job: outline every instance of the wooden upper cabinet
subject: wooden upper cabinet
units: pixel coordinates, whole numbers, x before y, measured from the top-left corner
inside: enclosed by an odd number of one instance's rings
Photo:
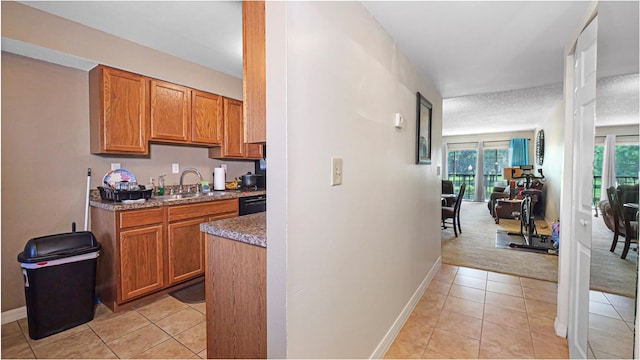
[[[263,145],[261,144],[245,144],[245,158],[258,160],[263,158]]]
[[[191,95],[191,142],[201,144],[214,144],[218,145],[222,143],[223,139],[223,97],[218,95],[192,90]]]
[[[219,159],[235,159],[242,160],[253,159],[257,160],[263,158],[263,144],[247,144],[244,140],[244,125],[242,120],[243,106],[243,102],[233,99],[223,98],[223,134],[224,132],[222,146],[218,147],[209,148],[209,157]]]
[[[211,147],[216,146],[209,157],[234,159],[261,158],[258,154],[263,147],[256,145],[246,146],[243,113],[243,102],[167,82],[120,70],[98,65],[89,73],[90,105],[90,144],[91,154],[149,155],[149,142],[189,144]]]
[[[265,35],[265,1],[243,1],[242,6],[243,42],[243,88],[245,143],[266,143],[266,86]]]
[[[174,84],[157,80],[150,80],[150,139],[173,142],[186,142],[190,141],[191,120],[191,92],[189,88]]]
[[[90,151],[94,154],[138,154],[143,155],[148,154],[147,137],[147,110],[146,103],[147,85],[146,78],[140,75],[122,71],[100,65],[90,71],[89,76],[90,122]]]
[[[234,99],[224,98],[223,101],[223,131],[224,133],[222,146],[209,149],[209,157],[216,158],[243,158],[245,154],[245,148],[243,127],[242,114],[242,102]]]

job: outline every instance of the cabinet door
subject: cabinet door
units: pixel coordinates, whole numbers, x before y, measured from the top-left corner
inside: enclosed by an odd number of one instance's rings
[[[147,94],[146,85],[146,80],[143,76],[102,66],[99,66],[91,70],[89,77],[90,81],[90,132],[91,152],[95,154],[148,154],[147,136],[146,99]]]
[[[163,287],[163,261],[162,238],[162,225],[157,225],[129,230],[124,230],[120,232],[120,266],[121,300],[125,300],[149,293]]]
[[[186,142],[190,140],[190,90],[185,87],[169,83],[156,80],[150,80],[150,108],[151,140],[160,140],[174,142]]]
[[[197,218],[194,219],[172,223],[168,225],[169,284],[173,284],[179,282],[204,274],[204,242],[205,234],[200,231],[200,224],[206,222],[207,218]]]
[[[221,144],[223,135],[223,112],[223,104],[222,97],[218,95],[192,90],[191,95],[191,142],[195,143],[210,144]]]
[[[266,90],[265,41],[265,1],[243,1],[242,5],[243,27],[243,91],[244,109],[245,139],[246,143],[266,143]]]
[[[242,102],[232,99],[224,98],[224,121],[224,140],[222,148],[223,157],[233,157],[240,158],[244,157],[245,150],[242,111]]]
[[[246,144],[245,157],[248,159],[256,159],[258,160],[263,158],[263,148],[262,144]]]

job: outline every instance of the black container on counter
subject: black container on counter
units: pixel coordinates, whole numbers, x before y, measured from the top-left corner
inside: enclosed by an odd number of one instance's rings
[[[129,200],[148,199],[152,197],[153,189],[148,189],[148,190],[143,187],[139,190],[117,190],[109,188],[99,186],[98,188],[100,192],[101,199],[104,200],[116,201]]]

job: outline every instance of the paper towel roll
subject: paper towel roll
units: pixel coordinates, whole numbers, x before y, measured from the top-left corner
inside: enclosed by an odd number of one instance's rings
[[[221,167],[217,167],[219,168],[214,168],[214,174],[213,172],[214,177],[213,181],[214,183],[214,190],[225,190],[225,169]]]

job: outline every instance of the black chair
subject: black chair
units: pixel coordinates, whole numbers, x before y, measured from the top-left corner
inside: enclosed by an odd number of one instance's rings
[[[463,197],[465,192],[466,184],[462,183],[457,197],[455,203],[453,207],[447,206],[442,206],[442,225],[443,229],[446,229],[447,221],[445,220],[452,219],[451,223],[453,226],[455,236],[457,237],[459,231],[461,234],[460,219],[460,208]]]
[[[625,215],[625,213],[618,192],[614,186],[607,189],[607,194],[613,215],[614,235],[610,251],[613,252],[616,248],[619,236],[621,235],[625,237],[624,247],[621,255],[621,259],[625,259],[628,253],[632,241],[638,242],[638,221],[634,221]]]
[[[456,200],[456,196],[454,194],[454,186],[452,181],[448,180],[442,180],[442,188],[441,192],[442,200],[442,206],[453,206]]]
[[[452,181],[448,180],[442,180],[442,187],[441,194],[453,194],[454,192],[454,186]]]

